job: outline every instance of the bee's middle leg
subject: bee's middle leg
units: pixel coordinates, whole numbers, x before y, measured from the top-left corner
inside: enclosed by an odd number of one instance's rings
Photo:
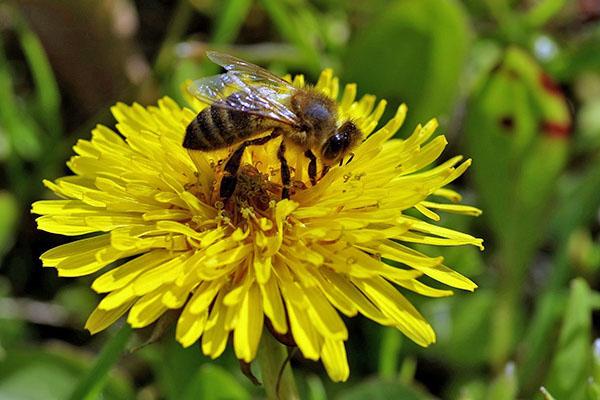
[[[282,194],[282,199],[289,199],[289,189],[291,184],[291,180],[290,171],[287,160],[285,157],[285,149],[286,151],[285,141],[282,141],[277,154],[279,160],[281,165]]]
[[[316,179],[317,171],[317,161],[316,157],[313,152],[309,149],[303,154],[309,159],[308,172],[312,187],[313,186],[315,186],[317,182],[317,177]]]
[[[229,158],[226,163],[224,169],[224,175],[221,181],[220,188],[220,197],[225,200],[230,198],[234,192],[237,184],[237,176],[240,166],[242,157],[246,147],[251,146],[264,144],[280,135],[282,133],[278,130],[274,130],[270,135],[246,141],[240,144],[239,146]]]

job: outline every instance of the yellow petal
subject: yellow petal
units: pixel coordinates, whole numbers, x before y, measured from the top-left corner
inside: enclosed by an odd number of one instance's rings
[[[181,343],[183,347],[189,347],[199,339],[203,332],[208,316],[208,310],[204,310],[198,314],[192,314],[189,310],[189,303],[184,309],[178,319],[176,331],[176,339]]]
[[[167,309],[162,303],[161,298],[163,294],[161,291],[156,291],[145,295],[138,299],[132,307],[128,315],[127,322],[134,328],[141,328],[149,325],[157,320]]]
[[[348,337],[348,333],[344,323],[335,310],[324,296],[318,289],[312,288],[304,288],[311,307],[308,308],[308,315],[315,327],[323,337],[335,340],[346,340]]]
[[[202,336],[202,350],[204,354],[214,359],[220,356],[225,349],[229,333],[225,328],[225,320],[227,309],[222,302],[223,296],[220,294],[214,304],[209,317],[206,327],[206,329]]]
[[[371,278],[367,279],[352,279],[353,283],[362,290],[374,304],[387,316],[394,321],[395,325],[406,335],[416,343],[422,346],[428,346],[435,341],[435,335],[433,330],[429,324],[415,308],[395,289],[391,285],[380,278]]]
[[[114,323],[129,309],[132,303],[123,304],[123,305],[116,309],[108,310],[103,310],[96,308],[89,317],[85,325],[85,329],[86,329],[92,334],[98,333]]]
[[[104,234],[58,246],[43,253],[40,257],[44,266],[57,266],[59,262],[71,256],[83,254],[91,252],[94,253],[108,245],[109,243],[109,234]]]
[[[130,283],[143,272],[160,264],[173,257],[170,252],[162,250],[154,250],[133,259],[107,272],[95,279],[92,285],[92,289],[99,293],[109,292],[121,288]]]
[[[322,361],[330,378],[335,382],[342,382],[347,380],[350,373],[343,341],[326,338],[322,349],[321,356]]]
[[[264,312],[269,318],[275,331],[282,334],[286,334],[288,330],[286,315],[276,276],[272,276],[269,280],[263,284],[259,284],[262,296],[263,306]]]
[[[246,294],[239,312],[239,318],[235,327],[234,334],[234,346],[236,357],[247,362],[251,362],[255,357],[261,337],[263,325],[263,312],[261,295],[258,287],[255,283]]]

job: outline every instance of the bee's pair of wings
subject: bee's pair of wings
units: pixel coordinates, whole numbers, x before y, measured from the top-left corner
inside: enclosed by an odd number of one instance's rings
[[[209,59],[227,70],[224,74],[203,78],[195,81],[188,87],[188,91],[199,100],[207,104],[261,116],[293,126],[300,126],[298,117],[287,105],[291,96],[296,89],[291,84],[258,66],[227,54],[211,51],[206,53]]]

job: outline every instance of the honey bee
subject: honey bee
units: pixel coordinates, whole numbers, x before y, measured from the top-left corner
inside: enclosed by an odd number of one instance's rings
[[[201,111],[187,127],[182,147],[189,149],[207,151],[238,145],[226,162],[220,188],[220,197],[227,200],[235,190],[242,156],[246,147],[262,145],[278,137],[283,136],[277,155],[281,166],[282,198],[289,198],[290,182],[290,171],[285,155],[286,145],[290,143],[301,148],[309,160],[308,173],[312,186],[317,183],[317,153],[320,157],[325,173],[331,165],[342,161],[362,139],[362,133],[352,121],[346,121],[337,126],[337,105],[333,100],[313,87],[298,88],[261,67],[227,54],[212,51],[207,53],[208,58],[225,69],[226,73],[197,80],[187,88],[191,94],[209,106]]]

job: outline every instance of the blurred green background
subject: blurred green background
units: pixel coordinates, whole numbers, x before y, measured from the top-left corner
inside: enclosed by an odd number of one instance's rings
[[[438,344],[422,350],[394,331],[359,318],[349,320],[350,338],[347,344],[351,373],[349,382],[332,385],[319,364],[295,358],[292,362],[303,399],[325,399],[600,399],[600,341],[595,342],[600,324],[600,213],[600,1],[596,0],[311,0],[80,0],[0,0],[0,399],[48,400],[74,398],[85,392],[88,399],[250,399],[264,396],[240,372],[231,349],[217,361],[208,361],[196,346],[183,350],[169,332],[157,343],[112,359],[107,345],[128,339],[117,327],[91,338],[82,328],[98,297],[89,289],[90,279],[58,279],[55,270],[41,270],[40,253],[69,239],[36,231],[29,209],[32,200],[51,197],[40,182],[67,174],[65,163],[77,138],[87,138],[95,123],[114,124],[108,107],[117,101],[151,104],[163,94],[181,100],[180,83],[219,71],[203,55],[208,48],[228,52],[283,73],[304,73],[313,81],[323,67],[333,67],[343,82],[357,82],[360,91],[389,99],[392,111],[401,101],[409,105],[409,117],[399,136],[406,136],[418,122],[437,116],[451,144],[444,157],[462,153],[474,159],[474,165],[455,187],[465,194],[465,201],[484,209],[482,218],[444,216],[442,223],[485,238],[486,252],[469,248],[423,249],[446,257],[448,263],[481,285],[477,292],[440,299],[411,298],[437,330]],[[141,332],[136,343],[143,343],[149,332]]]

